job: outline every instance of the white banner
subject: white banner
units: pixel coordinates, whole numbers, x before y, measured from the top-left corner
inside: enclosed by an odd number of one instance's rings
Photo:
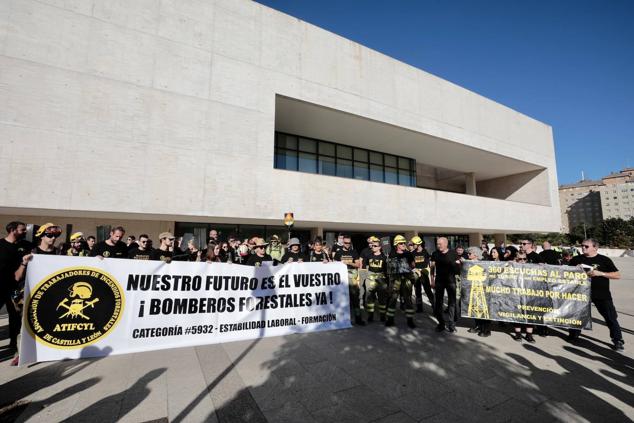
[[[248,267],[234,264],[173,262],[168,264],[154,261],[35,255],[28,267],[25,290],[25,302],[19,365],[41,361],[100,356],[218,343],[303,332],[350,328],[348,276],[345,265],[338,263],[295,263],[277,266]]]

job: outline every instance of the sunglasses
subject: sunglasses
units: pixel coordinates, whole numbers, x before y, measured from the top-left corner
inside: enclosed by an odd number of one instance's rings
[[[258,246],[254,247],[254,249],[265,249],[265,247],[263,246]]]
[[[147,243],[147,240],[142,240],[144,241],[138,241],[138,243],[145,244]]]
[[[372,245],[372,248],[378,248],[381,246],[379,245]]]
[[[46,233],[45,232],[44,237],[51,238],[57,238],[61,235],[58,233]]]
[[[342,244],[346,245],[350,245],[352,243],[350,242],[345,242]]]
[[[591,248],[591,245],[581,245],[582,248]]]
[[[532,243],[526,242],[521,242],[521,245],[529,245]]]

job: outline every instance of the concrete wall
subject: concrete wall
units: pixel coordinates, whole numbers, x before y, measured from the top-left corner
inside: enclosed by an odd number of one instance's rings
[[[311,25],[258,4],[244,0],[205,1],[151,0],[134,1],[88,0],[82,2],[9,0],[0,2],[0,118],[0,207],[65,210],[95,213],[106,212],[163,214],[183,219],[257,219],[277,222],[285,211],[294,210],[296,219],[304,221],[447,229],[460,228],[488,231],[553,231],[559,229],[559,207],[524,204],[435,191],[273,170],[275,93],[370,118],[548,168],[549,204],[558,205],[554,150],[550,127],[462,88]]]

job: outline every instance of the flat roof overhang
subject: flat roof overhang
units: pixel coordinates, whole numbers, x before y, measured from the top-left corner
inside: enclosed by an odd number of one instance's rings
[[[476,181],[480,181],[527,172],[546,169],[545,167],[480,149],[445,139],[342,111],[283,96],[276,95],[275,127],[277,131],[389,153],[414,159],[419,163],[465,173],[473,173]]]

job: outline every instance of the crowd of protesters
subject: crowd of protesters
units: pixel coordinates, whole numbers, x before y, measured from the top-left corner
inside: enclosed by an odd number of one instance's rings
[[[554,265],[586,265],[591,282],[591,299],[609,327],[614,350],[624,350],[624,344],[609,288],[609,279],[617,279],[621,276],[611,259],[598,253],[599,244],[593,239],[583,240],[581,254],[553,249],[549,242],[543,242],[541,253],[537,253],[535,243],[529,239],[522,240],[517,247],[500,244],[490,248],[485,241],[479,246],[449,248],[448,238],[438,237],[434,252],[429,253],[422,238],[416,236],[408,240],[403,235],[395,235],[392,243],[386,244],[373,235],[367,238],[368,246],[360,251],[355,250],[349,235],[340,233],[334,245],[328,245],[320,236],[303,245],[298,238],[290,238],[286,244],[275,234],[267,240],[257,236],[241,239],[234,235],[222,240],[217,230],[211,229],[203,249],[196,238],[191,238],[185,243],[170,232],[159,233],[155,244],[147,234],[125,236],[125,229],[120,226],[113,228],[106,240],[97,243],[95,237],[76,232],[70,235],[67,243],[57,243],[62,233],[61,227],[52,223],[47,223],[39,227],[34,235],[34,244],[26,240],[26,224],[16,221],[6,225],[7,236],[0,240],[0,279],[1,287],[0,308],[5,304],[9,315],[10,337],[10,348],[15,349],[20,326],[21,292],[27,267],[32,257],[39,254],[146,260],[237,263],[252,266],[260,266],[267,261],[272,265],[302,262],[328,263],[336,261],[344,263],[348,270],[352,320],[359,326],[374,322],[376,314],[386,326],[392,326],[398,304],[405,313],[409,327],[415,328],[414,313],[423,313],[423,291],[431,306],[431,312],[438,322],[436,331],[454,333],[460,315],[459,300],[461,266],[467,260],[510,261],[521,263],[544,263]],[[497,322],[501,327],[512,326],[511,335],[516,341],[534,342],[534,326]],[[485,338],[491,335],[492,321],[477,319],[468,331]],[[580,331],[570,330],[569,340],[574,341],[579,337]],[[539,335],[546,336],[549,328],[539,325]]]

